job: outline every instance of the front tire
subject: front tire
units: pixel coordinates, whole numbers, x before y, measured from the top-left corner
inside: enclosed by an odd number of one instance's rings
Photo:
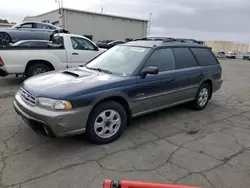
[[[194,100],[192,105],[194,109],[199,110],[203,110],[207,105],[211,97],[212,93],[212,89],[209,84],[205,83],[203,83],[200,87],[196,95],[196,96],[195,100]]]
[[[51,71],[51,68],[48,66],[44,64],[40,63],[35,63],[37,64],[31,65],[32,66],[28,67],[27,72],[27,77],[30,77],[40,74],[50,71]]]
[[[96,144],[106,144],[114,141],[120,137],[124,130],[126,126],[127,118],[127,114],[124,108],[118,103],[114,101],[107,101],[97,105],[92,111],[89,117],[86,130],[87,135],[92,142]]]
[[[11,37],[9,36],[10,35],[4,32],[0,32],[0,45],[9,45],[12,41]]]

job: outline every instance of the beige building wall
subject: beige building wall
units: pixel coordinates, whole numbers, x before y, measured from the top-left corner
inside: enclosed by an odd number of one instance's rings
[[[1,28],[6,27],[11,27],[15,24],[4,23],[0,23],[0,27],[3,27]]]
[[[214,52],[219,52],[220,50],[224,50],[226,52],[238,52],[243,53],[250,52],[250,45],[248,44],[238,44],[233,42],[227,41],[205,41],[205,44],[210,47],[211,47]]]

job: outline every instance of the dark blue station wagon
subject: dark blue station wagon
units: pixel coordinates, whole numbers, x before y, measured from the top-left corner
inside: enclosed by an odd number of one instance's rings
[[[173,106],[189,102],[195,109],[200,110],[204,109],[207,105],[212,96],[212,93],[217,91],[221,86],[222,69],[218,61],[209,48],[203,44],[167,39],[158,40],[148,39],[139,40],[116,46],[97,57],[87,64],[78,68],[47,73],[30,78],[25,81],[15,96],[14,107],[16,111],[27,123],[31,128],[37,132],[42,132],[49,136],[64,136],[80,134],[86,132],[91,141],[98,144],[103,144],[111,142],[117,139],[123,132],[127,124],[132,118]]]

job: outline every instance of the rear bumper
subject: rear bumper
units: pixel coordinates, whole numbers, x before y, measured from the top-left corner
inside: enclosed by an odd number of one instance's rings
[[[57,137],[61,137],[74,135],[81,134],[85,132],[88,116],[91,110],[91,107],[89,107],[67,111],[53,111],[45,109],[35,106],[31,106],[23,101],[21,97],[17,94],[13,103],[14,109],[33,130],[38,133],[44,133],[44,126],[50,133],[49,137],[52,135]]]
[[[223,82],[223,80],[216,80],[213,84],[213,92],[214,92],[218,91],[221,87]]]
[[[1,67],[0,68],[0,76],[3,77],[7,76],[8,74],[5,68],[3,66]]]

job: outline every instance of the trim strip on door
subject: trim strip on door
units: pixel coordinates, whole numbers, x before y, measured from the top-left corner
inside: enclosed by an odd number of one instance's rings
[[[198,87],[198,85],[193,85],[195,86],[191,86],[175,90],[166,92],[158,93],[160,94],[155,94],[148,96],[138,98],[131,102],[136,102],[149,99],[162,96],[162,95],[166,95],[171,94],[177,92],[184,91],[182,90],[192,89],[196,87]],[[142,94],[138,94],[135,96],[139,96]]]

